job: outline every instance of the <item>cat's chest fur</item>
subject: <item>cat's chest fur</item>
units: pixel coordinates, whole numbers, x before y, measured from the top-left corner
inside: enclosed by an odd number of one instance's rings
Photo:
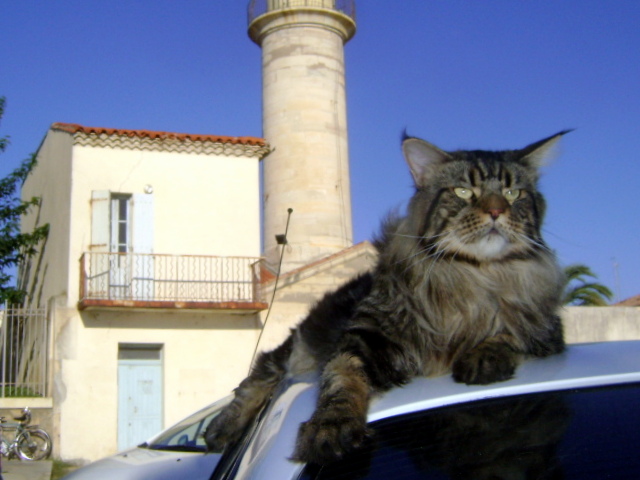
[[[401,341],[415,359],[420,375],[436,375],[447,371],[458,356],[486,339],[502,332],[531,334],[547,326],[537,321],[537,316],[529,315],[531,308],[545,302],[547,297],[555,295],[559,280],[557,270],[552,266],[553,258],[543,258],[536,261],[518,260],[480,265],[463,262],[446,262],[424,271],[412,283],[411,307],[406,318],[406,323],[396,325]]]

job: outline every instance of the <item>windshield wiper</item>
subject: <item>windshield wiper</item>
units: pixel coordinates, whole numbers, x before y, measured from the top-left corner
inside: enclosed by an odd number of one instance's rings
[[[204,453],[206,448],[202,446],[188,445],[148,445],[144,448],[148,448],[152,450],[166,451],[187,452],[200,452]]]

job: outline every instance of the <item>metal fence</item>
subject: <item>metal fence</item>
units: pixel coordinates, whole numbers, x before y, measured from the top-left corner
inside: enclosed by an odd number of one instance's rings
[[[42,397],[47,395],[48,379],[48,367],[49,325],[46,308],[20,308],[5,306],[4,310],[0,310],[0,397]]]
[[[254,257],[229,257],[118,253],[100,253],[90,252],[83,255],[81,259],[81,299],[146,301],[203,302],[259,302],[260,258]]]
[[[251,23],[257,17],[271,11],[299,7],[326,8],[338,11],[350,17],[355,20],[355,0],[251,0],[248,7],[248,23]]]

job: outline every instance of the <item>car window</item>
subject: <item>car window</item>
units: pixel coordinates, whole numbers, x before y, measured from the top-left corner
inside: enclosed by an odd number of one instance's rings
[[[202,435],[209,423],[221,410],[225,406],[229,403],[233,397],[229,396],[191,415],[172,427],[166,430],[156,437],[147,445],[142,445],[148,448],[158,450],[174,450],[204,452],[206,449],[206,444]]]
[[[640,384],[635,384],[506,397],[452,406],[379,421],[372,425],[375,433],[368,448],[326,467],[307,466],[300,477],[305,480],[374,479],[466,479],[472,480],[507,479],[621,479],[640,478],[640,401]]]

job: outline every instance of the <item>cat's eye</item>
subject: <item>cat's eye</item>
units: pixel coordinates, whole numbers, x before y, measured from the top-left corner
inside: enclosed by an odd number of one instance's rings
[[[456,187],[458,188],[454,188],[454,192],[458,197],[466,200],[470,199],[473,195],[473,191],[471,189],[462,187]]]
[[[512,203],[519,198],[520,194],[521,193],[519,189],[504,189],[503,194],[506,200],[510,203]]]

